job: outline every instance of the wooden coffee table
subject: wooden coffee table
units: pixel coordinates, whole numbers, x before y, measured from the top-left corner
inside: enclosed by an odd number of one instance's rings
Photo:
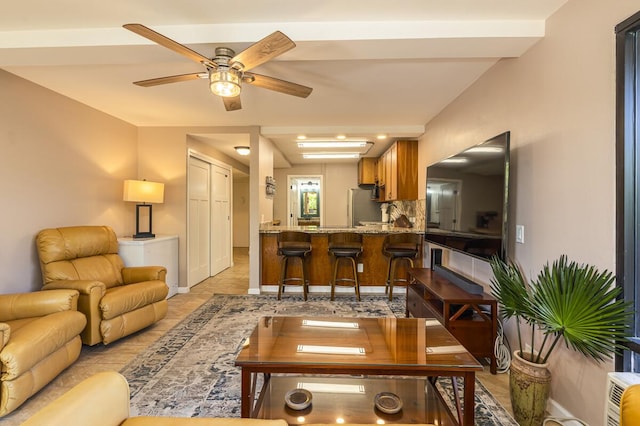
[[[464,405],[460,402],[457,384],[453,386],[456,399],[458,424],[468,426],[474,425],[474,406],[475,372],[482,370],[482,366],[437,320],[418,318],[315,318],[293,317],[262,317],[234,363],[242,368],[241,403],[241,417],[265,417],[273,414],[273,407],[281,406],[284,410],[284,399],[276,401],[283,388],[292,387],[294,382],[285,382],[287,376],[303,383],[303,378],[295,376],[331,376],[338,375],[363,376],[349,379],[356,382],[372,379],[387,380],[387,384],[377,385],[381,388],[391,389],[403,380],[417,381],[409,377],[427,379],[433,382],[437,376],[463,377],[464,381]],[[440,403],[424,403],[425,409],[424,419],[428,419],[442,411],[448,411],[439,396]],[[424,389],[426,394],[438,393],[428,382]],[[261,386],[257,385],[260,373],[264,374]],[[430,396],[423,394],[416,399],[425,398],[431,402]],[[455,421],[450,416],[443,424]],[[369,410],[373,409],[373,401],[369,401]],[[412,400],[404,403],[415,404],[420,402]],[[363,403],[353,403],[353,409]],[[421,386],[420,382],[408,386]]]

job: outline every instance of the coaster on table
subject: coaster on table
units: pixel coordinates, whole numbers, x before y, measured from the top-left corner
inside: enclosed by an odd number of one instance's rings
[[[312,395],[307,389],[296,388],[296,389],[289,390],[285,396],[285,402],[288,407],[294,410],[302,410],[306,408],[311,404],[312,399]]]
[[[388,414],[393,414],[397,413],[401,410],[403,405],[401,400],[398,396],[393,393],[389,392],[381,392],[376,395],[374,401],[376,407],[382,412]]]

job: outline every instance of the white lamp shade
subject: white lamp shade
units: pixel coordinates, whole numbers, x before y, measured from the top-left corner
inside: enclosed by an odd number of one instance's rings
[[[164,184],[155,182],[135,180],[125,180],[124,183],[123,200],[131,202],[158,203],[163,203],[164,199]]]

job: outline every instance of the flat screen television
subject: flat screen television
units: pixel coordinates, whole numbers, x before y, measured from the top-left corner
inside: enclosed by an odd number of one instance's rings
[[[495,255],[506,260],[508,249],[508,233],[509,163],[510,133],[508,131],[427,167],[426,222],[425,238],[428,242],[483,259],[488,259]]]

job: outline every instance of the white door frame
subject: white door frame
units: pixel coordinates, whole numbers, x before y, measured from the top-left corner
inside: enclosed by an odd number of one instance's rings
[[[229,181],[229,206],[230,218],[229,223],[229,253],[233,254],[233,214],[230,213],[233,212],[233,183],[232,185],[233,178],[232,167],[229,165],[192,149],[189,149],[187,155],[187,163],[190,157],[198,159],[207,163],[215,165],[228,170],[230,178]],[[187,249],[187,283],[189,283],[189,269],[190,261],[188,251],[190,250]],[[187,201],[187,219],[190,217],[189,204]],[[190,228],[189,220],[187,220],[187,229],[186,235],[189,236],[189,226]],[[213,235],[209,235],[209,240],[210,246],[214,239]],[[230,266],[233,266],[233,257],[231,254],[230,259]],[[189,189],[188,187],[186,193],[188,199]],[[211,264],[211,253],[210,251],[209,261]],[[187,177],[187,186],[189,181],[188,176]],[[188,246],[189,242],[187,241],[187,248]],[[187,171],[190,169],[187,166]],[[209,209],[210,213],[213,210]],[[211,217],[210,221],[214,219]]]
[[[305,175],[287,175],[287,186],[286,190],[287,194],[287,216],[286,214],[287,223],[283,225],[297,226],[297,223],[291,224],[291,216],[293,212],[291,210],[291,201],[290,197],[291,191],[291,187],[296,180],[301,179],[310,179],[308,178],[317,179],[320,181],[320,224],[323,225],[324,223],[324,215],[326,198],[325,197],[325,190],[324,186],[323,175],[303,174]]]

